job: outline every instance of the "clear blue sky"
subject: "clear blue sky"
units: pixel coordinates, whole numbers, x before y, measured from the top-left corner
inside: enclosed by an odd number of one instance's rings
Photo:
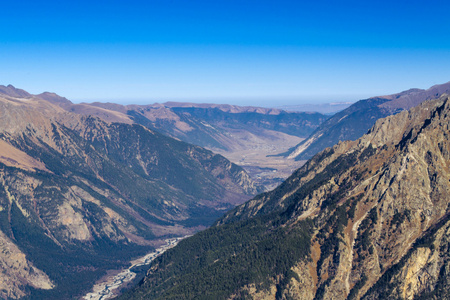
[[[271,105],[341,101],[353,101],[366,97],[398,92],[412,87],[427,88],[435,84],[450,81],[450,23],[448,19],[449,1],[246,1],[222,0],[94,1],[26,1],[3,1],[1,6],[0,29],[0,84],[12,84],[33,93],[48,91],[55,92],[74,101],[102,101],[146,103],[163,102],[168,100]]]

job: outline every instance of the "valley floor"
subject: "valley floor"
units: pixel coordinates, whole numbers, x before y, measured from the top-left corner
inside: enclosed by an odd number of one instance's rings
[[[273,156],[285,152],[299,143],[304,139],[297,137],[280,133],[277,140],[270,142],[263,140],[249,140],[251,147],[237,149],[233,151],[226,151],[215,149],[213,151],[222,155],[234,163],[242,167],[248,172],[252,179],[266,187],[267,191],[274,189],[293,173],[297,169],[301,167],[306,161],[297,161],[280,156]]]

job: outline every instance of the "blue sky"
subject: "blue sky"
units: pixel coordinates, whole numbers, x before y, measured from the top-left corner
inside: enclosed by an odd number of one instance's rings
[[[168,101],[219,102],[237,104],[270,106],[303,103],[344,101],[354,101],[367,97],[398,92],[414,87],[423,88],[450,81],[450,23],[446,15],[450,7],[446,1],[252,1],[198,1],[194,0],[128,1],[24,1],[2,3],[0,42],[0,84],[12,84],[33,93],[52,91],[75,101],[108,101],[124,103],[150,103]]]

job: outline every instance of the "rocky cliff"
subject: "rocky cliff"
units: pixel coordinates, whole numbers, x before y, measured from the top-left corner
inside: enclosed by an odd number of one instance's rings
[[[131,258],[151,250],[164,238],[190,234],[208,226],[225,211],[246,200],[261,190],[249,177],[244,170],[221,156],[199,147],[170,138],[142,126],[123,123],[109,123],[96,117],[74,114],[54,103],[62,100],[53,94],[34,96],[10,86],[0,91],[0,266],[2,274],[0,281],[0,298],[16,298],[27,296],[36,299],[60,299],[76,297],[91,286],[106,270],[122,266]]]
[[[410,110],[377,121],[367,134],[355,141],[342,142],[317,154],[274,191],[262,194],[229,212],[213,227],[186,240],[154,262],[140,286],[124,295],[121,299],[139,299],[146,297],[153,299],[423,299],[449,299],[450,186],[450,98],[446,95],[437,100],[428,101]]]

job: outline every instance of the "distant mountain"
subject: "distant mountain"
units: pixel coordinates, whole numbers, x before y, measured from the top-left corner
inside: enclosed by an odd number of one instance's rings
[[[308,112],[317,112],[323,114],[332,115],[338,112],[347,108],[353,104],[353,102],[333,102],[331,103],[326,103],[308,104],[290,105],[278,106],[277,108],[287,111]]]
[[[311,135],[289,151],[283,154],[290,159],[305,160],[310,158],[327,147],[331,147],[340,141],[351,140],[355,140],[362,136],[370,128],[375,124],[376,120],[411,108],[427,100],[436,98],[445,93],[450,93],[450,82],[442,85],[436,85],[426,90],[416,89],[411,89],[397,94],[377,97],[359,101],[344,110],[337,113],[319,126]]]
[[[37,98],[43,99],[53,104],[59,105],[60,106],[64,108],[65,107],[70,107],[72,104],[72,102],[66,98],[64,97],[62,97],[54,93],[46,92],[36,95]]]
[[[182,241],[174,248],[166,252],[151,264],[146,276],[137,287],[122,295],[119,299],[385,299],[448,299],[450,287],[450,138],[450,98],[446,95],[437,100],[427,101],[412,109],[377,121],[367,134],[355,141],[342,142],[317,154],[275,190],[262,194],[229,212],[211,228]]]
[[[224,112],[235,113],[254,113],[263,114],[278,115],[284,111],[279,109],[274,108],[270,108],[250,106],[242,106],[226,104],[201,103],[177,102],[164,102],[163,105],[170,108],[178,108],[182,107],[185,108],[204,108],[206,109],[211,108],[215,108],[220,110]]]
[[[183,140],[209,148],[221,148],[225,150],[232,150],[237,142],[233,138],[232,132],[237,131],[246,131],[256,135],[267,135],[266,131],[274,131],[300,137],[305,137],[321,123],[327,118],[319,113],[289,113],[284,111],[280,111],[276,113],[242,112],[236,113],[223,111],[222,109],[214,107],[210,108],[190,107],[171,107],[170,111],[174,113],[179,123],[171,122],[166,119],[158,119],[154,122],[148,122],[149,118],[143,119],[146,114],[142,111],[129,111],[128,114],[137,122]]]
[[[262,190],[243,169],[211,151],[168,137],[137,124],[110,123],[96,117],[76,114],[67,111],[72,105],[68,99],[49,93],[34,96],[10,86],[0,88],[0,269],[2,273],[0,280],[0,298],[65,299],[78,297],[109,269],[116,269],[128,263],[129,259],[150,251],[165,238],[190,234],[208,226],[225,211],[248,199]]]
[[[25,91],[21,89],[18,89],[11,85],[6,86],[0,85],[0,94],[1,94],[13,97],[24,98],[28,98],[32,96],[32,95]]]
[[[303,138],[308,136],[328,117],[318,113],[294,112],[288,112],[280,110],[257,107],[245,107],[230,105],[184,103],[168,102],[163,104],[145,105],[130,105],[124,106],[108,103],[101,103],[83,104],[84,109],[87,105],[94,108],[92,112],[84,112],[80,109],[77,111],[77,106],[73,106],[72,111],[91,114],[101,117],[105,113],[101,109],[126,115],[134,122],[181,140],[211,149],[219,149],[227,151],[232,151],[237,148],[242,148],[241,142],[231,133],[237,131],[246,132],[264,139],[272,139],[272,132],[280,132],[290,135]]]
[[[86,116],[96,116],[107,122],[118,122],[130,124],[140,124],[150,129],[180,140],[200,146],[221,154],[244,168],[255,180],[269,189],[275,187],[303,163],[274,156],[279,153],[287,151],[307,137],[323,122],[329,117],[319,113],[295,112],[288,112],[278,109],[220,104],[205,104],[170,102],[161,104],[143,105],[121,105],[113,103],[91,103],[73,104],[68,100],[55,94],[46,92],[35,96],[60,106],[66,111]]]

